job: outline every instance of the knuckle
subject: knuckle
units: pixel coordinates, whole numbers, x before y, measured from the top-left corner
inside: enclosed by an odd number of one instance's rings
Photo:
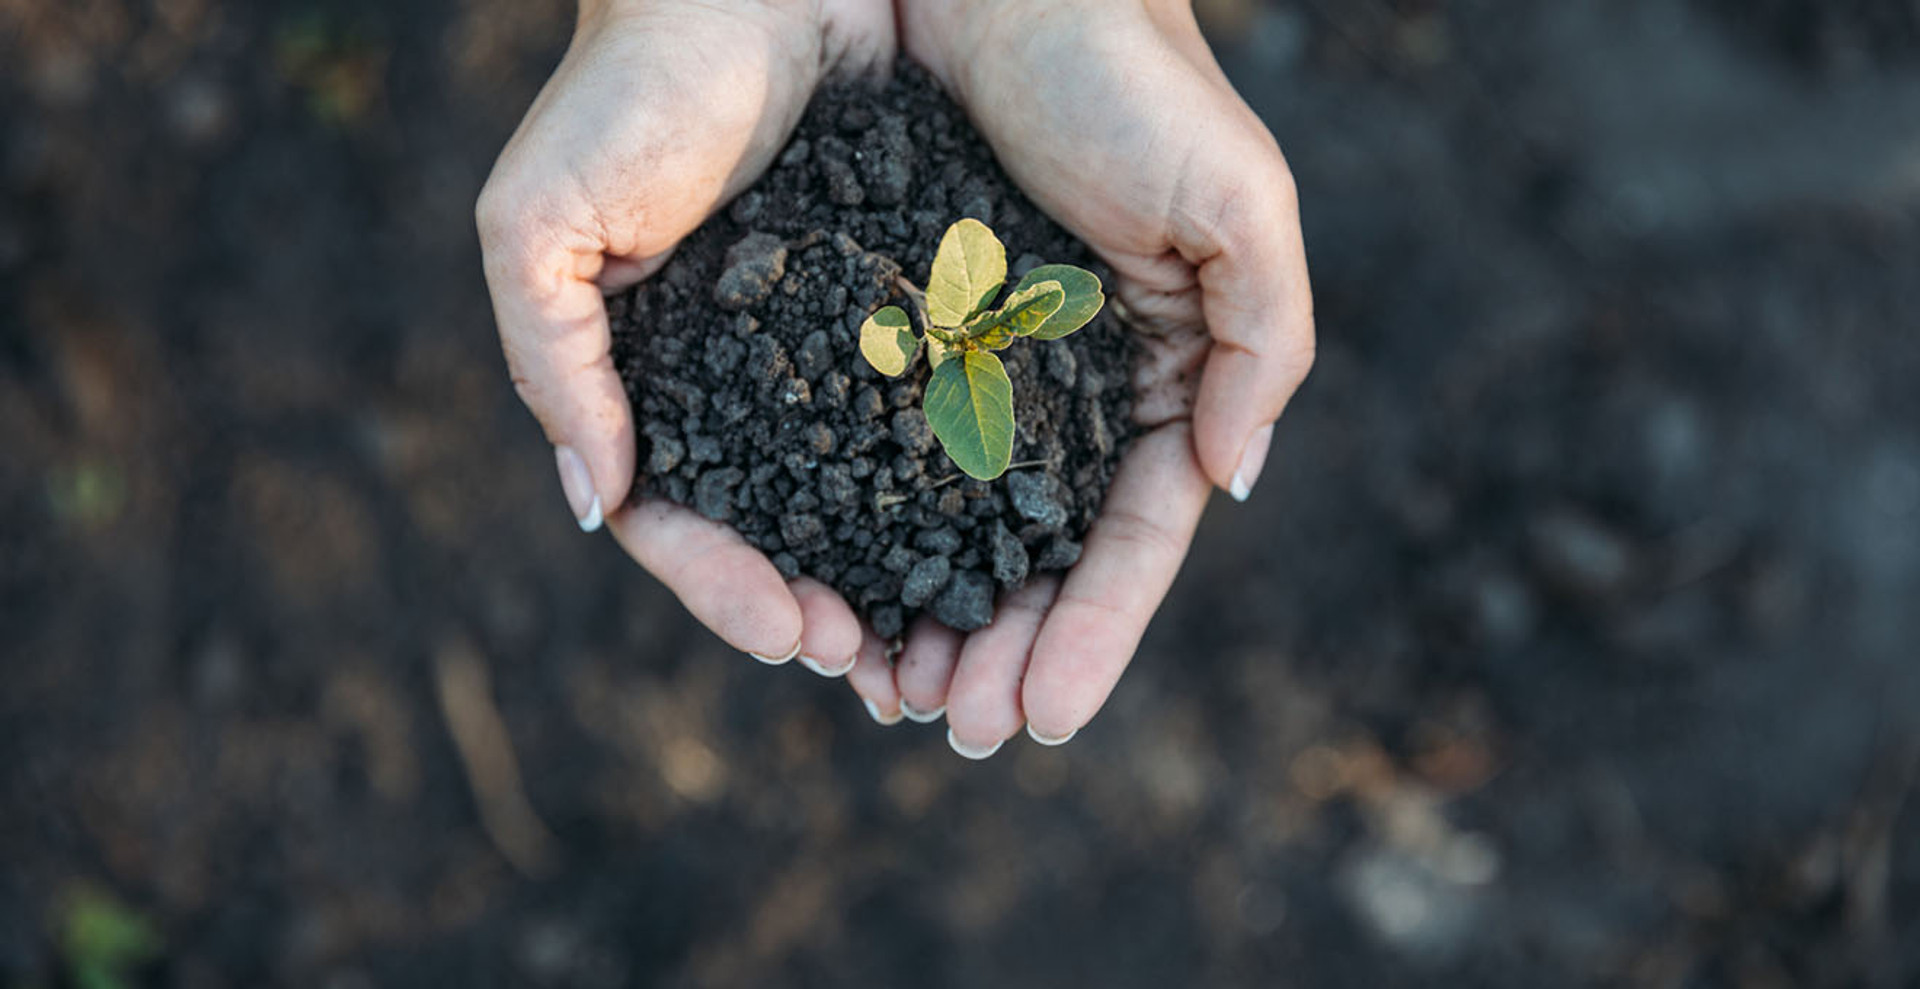
[[[1099,521],[1105,531],[1105,537],[1136,551],[1139,556],[1157,558],[1178,555],[1182,550],[1177,541],[1161,524],[1140,514],[1124,510],[1111,510],[1100,517]],[[1077,595],[1074,599],[1084,605],[1094,606],[1104,611],[1113,611],[1113,607],[1105,602]]]
[[[512,384],[517,397],[539,425],[549,442],[557,442],[561,439],[549,421],[551,408],[544,392],[534,380],[517,374],[512,377]]]
[[[533,410],[541,407],[541,395],[537,386],[530,378],[515,373],[511,380],[514,389],[521,402]]]
[[[1317,359],[1317,336],[1312,315],[1309,310],[1304,319],[1303,324],[1297,332],[1291,334],[1282,352],[1281,361],[1290,382],[1295,389],[1308,376]]]
[[[1275,208],[1286,217],[1295,217],[1299,214],[1300,196],[1297,180],[1294,173],[1283,157],[1277,161],[1270,184],[1272,194],[1275,198]]]
[[[475,220],[485,271],[490,280],[515,279],[526,281],[536,274],[538,256],[542,253],[543,232],[551,226],[550,220],[543,216],[536,197],[523,193],[517,183],[496,174],[485,186],[476,201]]]
[[[508,184],[497,171],[484,185],[475,203],[475,224],[483,248],[491,249],[510,240],[520,227],[524,225],[524,214],[519,205],[519,201],[508,192]]]

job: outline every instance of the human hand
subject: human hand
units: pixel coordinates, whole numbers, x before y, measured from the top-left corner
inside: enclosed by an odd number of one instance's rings
[[[657,270],[677,243],[767,168],[819,83],[830,71],[890,64],[896,52],[890,0],[774,0],[729,5],[687,0],[582,0],[576,34],[565,56],[503,152],[481,195],[476,212],[489,286],[513,382],[554,445],[564,493],[582,528],[592,532],[605,520],[628,552],[675,593],[690,612],[731,645],[772,663],[800,656],[821,673],[844,673],[862,648],[883,666],[879,645],[838,596],[812,580],[785,583],[770,562],[732,530],[670,503],[650,499],[626,508],[637,457],[631,409],[611,359],[611,338],[603,294],[622,290]]]
[[[1275,420],[1310,368],[1314,352],[1310,291],[1291,175],[1270,133],[1227,83],[1185,3],[1152,0],[908,0],[900,6],[902,43],[966,109],[1022,191],[1112,265],[1117,299],[1145,337],[1148,354],[1136,377],[1136,415],[1145,429],[1121,464],[1077,565],[1063,577],[1042,579],[1003,600],[993,625],[965,637],[924,619],[913,629],[891,678],[861,663],[850,681],[879,717],[897,710],[926,721],[945,711],[951,744],[964,755],[982,759],[1025,725],[1035,740],[1057,745],[1076,733],[1106,702],[1183,560],[1213,484],[1244,501],[1261,472]]]

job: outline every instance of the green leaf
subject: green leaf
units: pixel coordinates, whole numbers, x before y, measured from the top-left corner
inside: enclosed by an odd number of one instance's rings
[[[924,410],[928,421],[949,457],[965,474],[980,480],[992,480],[1005,472],[1010,462],[1015,421],[1012,407],[1011,384],[1000,358],[989,352],[974,350],[945,361],[933,372],[925,393]]]
[[[1019,287],[1000,310],[978,320],[970,331],[983,345],[995,350],[1004,349],[1015,335],[1029,336],[1059,310],[1066,301],[1065,291],[1058,281],[1041,281]]]
[[[966,218],[951,225],[943,236],[933,263],[926,291],[927,316],[936,326],[959,327],[989,302],[1005,281],[1007,267],[1004,247],[989,228],[978,220]]]
[[[974,343],[988,350],[997,351],[1006,349],[1016,338],[1012,330],[1004,324],[996,323],[991,324],[983,323],[982,328],[977,330],[972,337]]]
[[[1035,327],[1020,333],[1041,340],[1059,339],[1085,326],[1102,308],[1104,300],[1101,282],[1092,272],[1070,265],[1054,264],[1037,267],[1021,279],[1014,292],[1016,299],[1025,289],[1047,282],[1058,282],[1064,294],[1064,302]]]
[[[860,352],[876,370],[889,377],[896,377],[905,372],[919,349],[919,340],[913,333],[907,314],[899,307],[887,306],[874,313],[861,325]]]

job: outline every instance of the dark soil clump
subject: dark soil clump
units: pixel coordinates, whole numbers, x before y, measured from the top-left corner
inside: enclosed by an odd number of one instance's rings
[[[902,380],[883,379],[858,356],[858,330],[866,315],[885,303],[905,304],[897,275],[922,285],[945,227],[969,215],[991,225],[1009,249],[1010,282],[1038,263],[1073,263],[1107,274],[1084,246],[1056,226],[1014,188],[962,114],[920,69],[904,62],[884,90],[849,83],[818,94],[785,151],[761,181],[689,237],[657,277],[610,303],[616,358],[635,409],[643,495],[662,495],[736,528],[789,578],[809,575],[835,588],[888,637],[921,611],[958,630],[976,629],[991,621],[995,590],[1016,588],[1036,574],[1072,566],[1130,432],[1129,339],[1108,312],[1065,341],[1020,343],[1001,353],[1014,384],[1017,430],[1013,471],[991,483],[967,479],[941,451],[919,407],[927,372],[923,359]]]

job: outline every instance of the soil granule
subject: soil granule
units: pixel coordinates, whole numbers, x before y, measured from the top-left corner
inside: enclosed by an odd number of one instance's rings
[[[884,379],[859,357],[857,331],[868,314],[884,304],[910,305],[896,282],[900,274],[923,287],[943,230],[964,216],[987,222],[1008,247],[1010,285],[1035,265],[1060,262],[1086,266],[1110,283],[1106,268],[1015,189],[960,111],[919,67],[903,62],[885,87],[845,82],[819,92],[783,153],[760,181],[686,239],[657,276],[610,302],[615,355],[636,414],[641,496],[661,495],[735,528],[788,578],[811,576],[836,589],[887,638],[923,612],[963,632],[989,624],[996,590],[1016,589],[1037,574],[1071,567],[1131,432],[1129,368],[1133,345],[1109,310],[1064,341],[1020,341],[1001,354],[1013,382],[1017,426],[1012,471],[990,483],[967,478],[941,451],[919,406],[928,371],[924,357],[901,379]]]

